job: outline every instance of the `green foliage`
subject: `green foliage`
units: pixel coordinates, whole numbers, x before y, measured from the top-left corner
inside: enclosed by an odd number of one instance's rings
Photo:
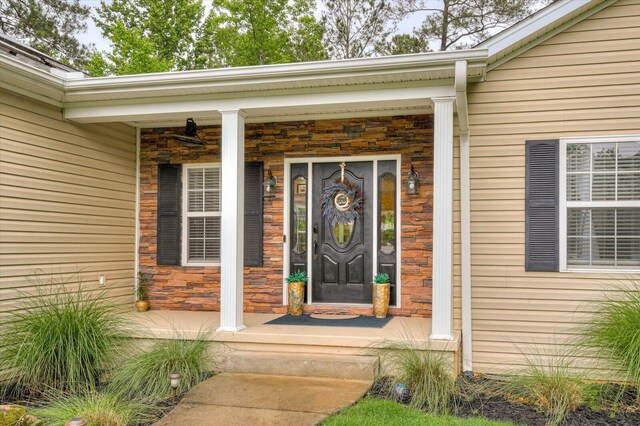
[[[80,42],[77,37],[78,33],[86,32],[87,26],[86,21],[89,17],[91,12],[90,7],[80,4],[79,0],[2,0],[0,4],[0,31],[16,38],[34,48],[46,54],[70,65],[82,68],[88,59],[90,47]]]
[[[18,405],[0,405],[0,426],[29,426],[36,425],[39,421],[34,417],[29,415],[25,407]]]
[[[326,59],[325,49],[322,43],[323,27],[314,17],[315,1],[310,0],[215,0],[211,11],[205,23],[201,38],[196,47],[199,67],[208,68],[222,66],[245,66],[296,62]]]
[[[325,26],[325,44],[328,48],[330,57],[337,59],[343,59],[372,56],[377,52],[383,50],[387,37],[394,32],[401,17],[398,12],[394,2],[383,0],[364,0],[360,1],[346,0],[324,0],[325,8],[322,15]]]
[[[37,297],[25,298],[20,311],[0,331],[3,336],[0,348],[0,369],[5,371],[9,382],[34,392],[41,392],[52,389],[67,391],[75,391],[96,386],[101,372],[110,367],[123,343],[122,320],[112,305],[105,302],[107,296],[102,292],[83,292],[80,283],[77,290],[69,293],[64,281],[55,282],[53,278],[46,286],[37,277],[33,284],[40,290]]]
[[[63,426],[70,418],[81,417],[87,422],[87,426],[125,426],[151,423],[155,420],[158,408],[133,400],[126,400],[109,393],[99,393],[95,391],[86,391],[75,395],[71,394],[53,395],[50,404],[42,408],[37,409],[32,412],[48,425],[57,426]]]
[[[386,273],[378,273],[374,276],[373,281],[376,284],[384,284],[389,283],[389,275]]]
[[[142,301],[147,300],[147,279],[145,275],[142,271],[139,271],[138,276],[138,284],[136,290],[136,296],[138,301]]]
[[[391,394],[393,387],[398,384],[403,384],[409,387],[410,393],[409,406],[426,411],[431,414],[447,414],[452,407],[455,393],[455,381],[450,366],[450,362],[443,354],[418,345],[412,338],[401,342],[389,342],[384,344],[381,352],[384,362],[388,365],[393,366],[396,370],[387,390]]]
[[[112,52],[95,52],[88,67],[91,74],[96,75],[114,74],[119,75],[139,73],[194,69],[196,65],[194,53],[195,44],[202,27],[204,15],[204,8],[202,0],[114,0],[108,3],[103,0],[96,10],[97,16],[94,20],[104,37],[110,39],[112,46]]]
[[[295,273],[291,273],[286,279],[287,283],[301,282],[305,283],[309,280],[305,272],[301,271],[296,271]]]
[[[584,346],[597,349],[606,356],[611,367],[617,370],[623,370],[627,375],[628,380],[632,381],[636,386],[640,387],[640,282],[635,281],[629,286],[620,286],[606,292],[603,300],[597,303],[593,310],[594,314],[586,325],[581,343]]]
[[[574,411],[583,400],[583,386],[581,380],[570,373],[571,367],[570,358],[561,355],[546,354],[539,356],[530,356],[524,355],[525,367],[509,380],[506,390],[534,405],[548,417],[548,425],[559,425],[569,412]]]
[[[384,44],[381,50],[381,53],[387,55],[409,54],[427,52],[431,50],[429,47],[428,40],[424,38],[408,34],[397,34],[392,37],[390,41]]]
[[[92,56],[88,69],[93,75],[126,74],[221,67],[272,64],[326,59],[327,55],[322,43],[323,25],[314,18],[315,0],[214,0],[209,15],[205,17],[205,10],[202,0],[115,0],[110,3],[102,2],[97,11],[96,24],[112,45],[112,52],[97,52]]]
[[[323,426],[357,426],[361,425],[374,426],[485,426],[508,426],[512,423],[491,421],[484,419],[464,419],[442,415],[438,416],[430,415],[416,409],[409,408],[389,400],[381,400],[369,398],[364,398],[354,405],[346,408],[323,422]]]
[[[418,40],[433,41],[441,51],[466,47],[469,43],[474,44],[482,41],[489,37],[493,31],[506,28],[530,14],[535,6],[539,6],[541,2],[533,2],[529,0],[450,0],[443,2],[434,2],[430,0],[399,0],[401,10],[404,15],[428,13],[420,27],[414,30],[414,35]]]
[[[209,349],[210,342],[206,338],[206,333],[201,333],[192,341],[177,335],[175,339],[155,341],[149,350],[142,350],[126,361],[116,370],[108,387],[109,392],[127,399],[135,399],[150,402],[156,402],[166,399],[172,395],[169,378],[169,374],[177,370],[182,376],[177,393],[185,393],[191,388],[208,377],[211,371],[217,364],[214,356]]]

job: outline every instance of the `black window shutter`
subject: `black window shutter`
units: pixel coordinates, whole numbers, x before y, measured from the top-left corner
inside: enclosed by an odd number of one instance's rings
[[[526,141],[526,196],[525,230],[526,234],[525,245],[525,271],[559,271],[559,140],[537,140],[535,141]]]
[[[245,162],[244,203],[244,266],[262,266],[263,260],[263,162]]]
[[[177,164],[160,164],[158,168],[157,211],[157,264],[162,265],[180,265],[181,251],[181,165]]]

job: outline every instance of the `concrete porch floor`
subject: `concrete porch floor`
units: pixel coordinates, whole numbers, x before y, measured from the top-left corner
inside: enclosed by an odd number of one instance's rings
[[[178,335],[188,338],[193,338],[201,332],[208,331],[208,340],[222,342],[235,349],[258,351],[265,350],[282,352],[286,351],[343,354],[360,354],[387,341],[411,341],[420,347],[438,351],[457,353],[460,345],[460,334],[457,330],[452,341],[433,340],[429,338],[431,331],[431,319],[425,318],[394,317],[382,328],[343,327],[327,326],[270,325],[265,323],[282,315],[272,314],[244,313],[245,329],[237,333],[217,332],[220,318],[219,312],[204,312],[157,310],[143,313],[133,312],[127,315],[128,325],[136,336],[145,338],[165,339],[174,338]]]

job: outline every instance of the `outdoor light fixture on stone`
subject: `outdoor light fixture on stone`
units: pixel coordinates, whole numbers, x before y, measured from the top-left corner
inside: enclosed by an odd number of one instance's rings
[[[268,176],[264,181],[263,183],[265,195],[268,197],[272,197],[276,194],[275,193],[277,182],[277,178],[273,176],[271,169],[269,169],[268,172]]]
[[[175,371],[169,374],[171,389],[172,387],[173,397],[173,403],[175,403],[176,395],[177,390],[180,385],[180,381],[182,377],[182,376],[179,372]]]
[[[417,194],[417,190],[419,182],[418,175],[418,174],[414,169],[413,165],[411,166],[411,170],[409,173],[407,177],[406,184],[407,194],[409,195],[413,195]]]

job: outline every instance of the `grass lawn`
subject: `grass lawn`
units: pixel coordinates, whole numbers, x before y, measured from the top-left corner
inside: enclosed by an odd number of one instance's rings
[[[465,419],[448,416],[432,416],[418,410],[412,409],[388,400],[382,400],[365,398],[354,405],[343,410],[337,414],[327,419],[323,424],[325,426],[337,426],[356,425],[379,426],[400,425],[404,426],[413,425],[463,426],[509,426],[513,423],[498,422],[477,418],[469,419]]]

